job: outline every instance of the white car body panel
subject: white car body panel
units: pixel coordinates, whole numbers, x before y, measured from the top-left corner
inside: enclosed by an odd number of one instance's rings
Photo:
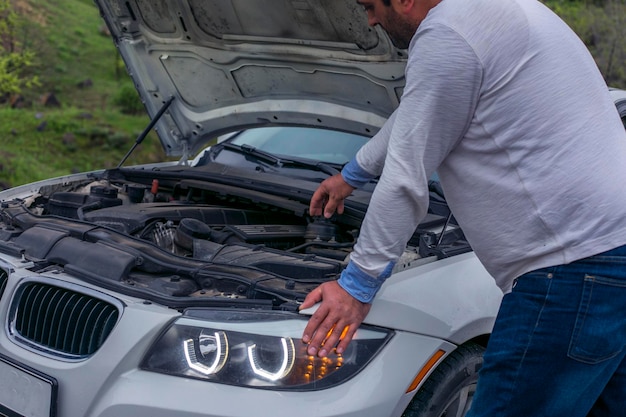
[[[428,335],[460,345],[477,336],[490,334],[503,294],[473,253],[467,253],[429,263],[394,274],[383,284],[364,322],[370,324]],[[303,314],[312,314],[318,306],[302,311]]]

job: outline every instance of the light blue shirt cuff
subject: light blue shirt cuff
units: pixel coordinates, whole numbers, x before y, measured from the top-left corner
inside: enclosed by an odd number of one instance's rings
[[[341,172],[343,178],[346,183],[355,188],[359,188],[366,184],[371,180],[375,178],[375,176],[362,169],[356,160],[356,157],[353,157],[343,168]]]
[[[394,264],[395,263],[390,262],[383,272],[376,278],[372,277],[364,272],[352,262],[349,262],[348,266],[342,273],[337,283],[352,296],[356,299],[364,303],[370,303],[384,282],[391,274]]]

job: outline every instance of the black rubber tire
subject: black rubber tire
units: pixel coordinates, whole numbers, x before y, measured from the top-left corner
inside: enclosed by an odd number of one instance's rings
[[[619,100],[621,101],[616,102],[616,106],[625,129],[626,127],[626,100]]]
[[[443,362],[435,369],[424,384],[412,399],[402,417],[463,417],[469,409],[475,391],[478,378],[478,372],[482,366],[483,361],[482,357],[485,349],[479,345],[471,342],[459,347],[445,358]]]

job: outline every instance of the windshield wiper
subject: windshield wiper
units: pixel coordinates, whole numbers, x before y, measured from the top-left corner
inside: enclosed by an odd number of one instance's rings
[[[255,158],[274,165],[280,168],[286,165],[317,170],[332,176],[339,173],[341,171],[333,166],[333,165],[319,161],[310,161],[298,158],[291,157],[287,158],[281,158],[275,155],[246,144],[241,145],[237,145],[229,143],[220,144],[226,149],[255,157]]]
[[[287,160],[282,160],[283,164],[291,165],[304,168],[314,169],[332,176],[333,175],[337,174],[341,171],[333,166],[333,165],[319,161],[309,161],[297,158],[292,158]]]
[[[258,149],[252,146],[245,144],[241,145],[237,145],[229,143],[223,143],[222,146],[226,149],[244,154],[253,156],[256,158],[280,167],[282,167],[283,163],[281,159],[276,156],[272,154]]]

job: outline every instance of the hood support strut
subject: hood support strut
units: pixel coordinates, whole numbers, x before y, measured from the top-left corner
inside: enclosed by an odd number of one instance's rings
[[[120,162],[116,168],[120,168],[139,144],[141,144],[147,135],[150,131],[160,119],[165,112],[169,107],[174,100],[174,96],[171,96],[163,105],[159,110],[155,116],[148,125],[143,131],[136,139],[135,143]]]

